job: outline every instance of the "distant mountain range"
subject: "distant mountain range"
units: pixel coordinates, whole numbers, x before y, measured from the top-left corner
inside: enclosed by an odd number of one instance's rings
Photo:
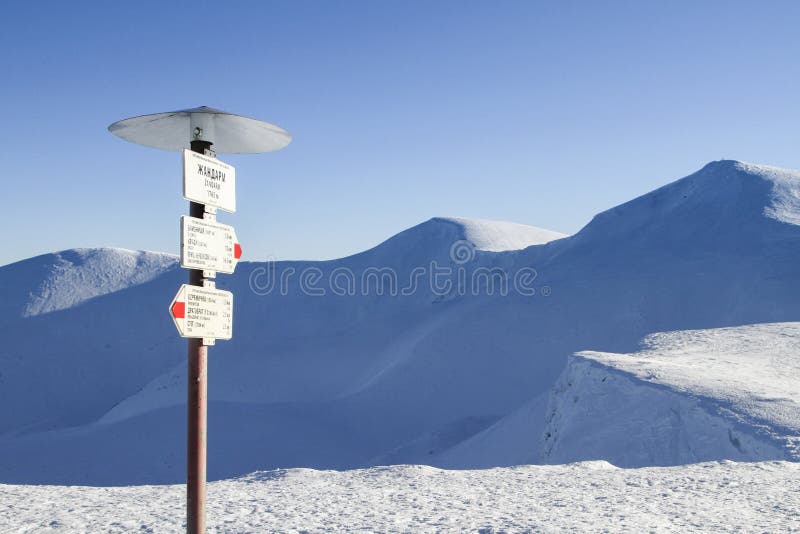
[[[218,287],[234,291],[234,338],[213,347],[209,360],[209,479],[219,479],[277,467],[349,468],[405,462],[459,468],[604,459],[621,466],[668,465],[715,459],[797,459],[800,392],[793,385],[800,376],[799,326],[800,316],[800,172],[720,160],[687,177],[600,214],[573,237],[518,224],[438,217],[409,229],[360,254],[327,262],[240,263],[235,275],[218,277]],[[111,249],[76,249],[32,258],[0,268],[0,475],[0,482],[104,485],[181,482],[184,478],[186,351],[167,314],[167,305],[187,275],[172,255]]]

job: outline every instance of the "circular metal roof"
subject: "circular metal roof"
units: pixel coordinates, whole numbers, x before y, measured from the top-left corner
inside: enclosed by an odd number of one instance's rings
[[[288,132],[273,124],[203,106],[196,108],[139,116],[121,120],[110,125],[108,129],[111,133],[131,142],[154,148],[178,151],[189,147],[190,141],[196,139],[212,142],[214,151],[218,153],[259,153],[275,151],[285,147],[291,142],[292,138]]]

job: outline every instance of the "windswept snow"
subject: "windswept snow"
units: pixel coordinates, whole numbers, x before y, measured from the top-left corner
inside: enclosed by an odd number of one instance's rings
[[[796,225],[800,225],[800,172],[767,165],[758,165],[740,162],[735,162],[734,165],[739,169],[751,175],[758,176],[772,184],[771,194],[771,201],[765,208],[764,213],[769,217],[782,222]]]
[[[800,443],[792,445],[791,435],[800,440],[800,322],[751,325],[733,328],[659,333],[646,337],[642,351],[628,355],[588,352],[580,354],[603,365],[625,372],[642,381],[667,387],[678,392],[698,397],[743,425],[749,425],[763,432],[764,436],[782,443],[791,459],[800,461]]]
[[[794,237],[800,219],[800,171],[727,160],[710,162],[698,172],[596,215],[589,224],[576,235],[574,241],[587,245],[592,244],[622,245],[631,250],[646,251],[656,244],[661,251],[658,256],[673,254],[685,255],[689,252],[710,247],[718,253],[733,254],[746,256],[755,251],[758,243],[766,240],[775,241]]]
[[[643,350],[630,354],[583,352],[572,359],[553,391],[545,434],[545,458],[552,463],[591,459],[604,459],[621,466],[670,465],[722,458],[741,460],[800,459],[800,323],[779,323],[706,330],[659,333],[646,337]]]
[[[208,489],[208,525],[211,532],[535,532],[601,531],[618,532],[785,532],[800,529],[800,465],[792,463],[708,463],[674,468],[618,469],[602,461],[560,466],[527,466],[476,471],[444,471],[424,466],[399,466],[340,472],[299,469],[259,472],[241,478],[211,483]],[[181,485],[108,488],[0,485],[0,530],[10,532],[183,532],[185,488]]]
[[[566,237],[566,234],[520,224],[508,222],[458,218],[437,218],[433,220],[452,223],[462,228],[464,239],[472,243],[477,250],[493,252],[499,252],[517,250],[545,243]]]
[[[0,306],[11,309],[11,314],[18,313],[25,318],[74,307],[92,298],[115,292],[150,281],[176,265],[177,257],[168,254],[107,248],[95,249],[75,249],[44,255],[0,268],[0,296],[4,297]]]
[[[448,262],[453,259],[453,245],[466,244],[479,256],[494,253],[511,252],[537,245],[541,245],[564,238],[566,234],[530,226],[508,222],[468,218],[446,217],[434,217],[393,236],[373,248],[346,258],[334,261],[340,265],[355,266],[365,265],[380,266],[389,265],[396,267],[411,268],[428,264],[433,260],[440,262]]]

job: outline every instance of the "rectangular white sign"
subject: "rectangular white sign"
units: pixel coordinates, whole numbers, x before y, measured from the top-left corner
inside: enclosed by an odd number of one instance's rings
[[[215,158],[184,149],[183,154],[183,196],[188,200],[214,207],[234,213],[236,209],[235,184],[235,168]]]
[[[242,250],[233,227],[228,225],[188,216],[181,216],[181,266],[185,268],[194,269],[216,271],[229,274],[233,273],[241,256]]]
[[[183,284],[171,304],[169,310],[177,329],[182,337],[196,338],[231,339],[232,333],[233,294],[229,291]]]

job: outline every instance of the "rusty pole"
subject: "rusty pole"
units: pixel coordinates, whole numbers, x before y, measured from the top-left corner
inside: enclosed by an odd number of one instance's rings
[[[187,533],[192,534],[204,534],[206,529],[206,462],[207,440],[207,361],[208,347],[203,345],[203,339],[189,338],[188,343],[187,454]],[[202,270],[189,269],[189,285],[203,286],[205,281]],[[190,216],[203,219],[206,206],[190,201]],[[209,142],[196,140],[191,142],[191,150],[202,154],[213,145]]]

